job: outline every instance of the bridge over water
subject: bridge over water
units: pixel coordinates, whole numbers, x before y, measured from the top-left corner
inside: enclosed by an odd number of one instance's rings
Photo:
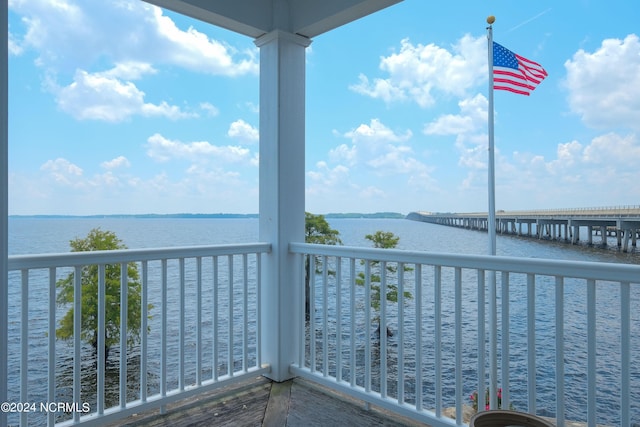
[[[510,211],[496,211],[496,234],[511,234],[539,239],[562,240],[575,244],[581,241],[581,235],[589,245],[594,243],[593,236],[600,235],[600,244],[609,245],[609,236],[626,253],[629,249],[629,245],[636,247],[637,241],[640,236],[640,205],[638,206],[605,207],[534,210]],[[408,214],[407,219],[443,225],[484,231],[488,231],[488,216],[487,212],[463,213],[444,213],[419,211]]]

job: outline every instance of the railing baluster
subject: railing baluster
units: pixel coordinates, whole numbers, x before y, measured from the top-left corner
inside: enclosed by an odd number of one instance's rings
[[[299,340],[298,363],[298,367],[302,368],[305,367],[306,341],[306,326],[307,322],[305,316],[305,302],[307,297],[305,288],[303,285],[298,305],[298,319],[299,325],[298,334]],[[294,254],[296,261],[301,266],[299,274],[300,274],[300,283],[304,284],[306,276],[305,266],[306,262],[306,254]],[[260,330],[258,330],[258,340],[260,340]],[[260,287],[258,285],[258,293]],[[258,308],[260,305],[258,300],[258,302]],[[257,323],[260,325],[261,321]],[[259,315],[257,319],[260,319]]]
[[[202,310],[202,257],[196,257],[196,302],[195,300],[196,308],[196,323],[195,327],[196,335],[196,385],[199,386],[202,384]]]
[[[596,339],[596,284],[595,280],[588,280],[587,283],[587,370],[587,419],[588,427],[596,427],[596,421],[597,408],[596,404],[597,380],[596,374],[597,372],[596,357],[597,352]]]
[[[248,261],[247,254],[242,254],[243,268],[243,334],[243,362],[242,360],[243,368],[242,366],[243,372],[247,372],[248,368],[248,321],[249,323],[248,316]]]
[[[415,320],[416,338],[415,361],[415,384],[416,402],[415,406],[417,411],[421,411],[423,402],[422,389],[423,360],[422,353],[422,325],[423,321],[422,314],[422,264],[415,264]]]
[[[336,324],[336,381],[341,381],[342,377],[342,297],[341,299],[342,288],[341,284],[342,280],[342,260],[340,257],[336,257],[336,315],[337,319]]]
[[[497,316],[497,300],[496,277],[496,270],[490,270],[489,273],[489,360],[489,367],[490,371],[489,375],[490,409],[497,409],[497,353],[497,337],[498,333]],[[478,390],[479,396],[479,403],[484,390]]]
[[[356,263],[355,258],[350,258],[349,268],[350,288],[350,362],[350,384],[353,388],[356,384],[356,342],[357,338],[356,325],[356,305],[355,301],[356,281]]]
[[[185,386],[184,382],[185,368],[185,311],[185,289],[186,285],[185,268],[185,259],[181,257],[179,260],[179,332],[178,367],[178,390],[183,391]]]
[[[379,330],[380,352],[380,391],[382,398],[387,398],[387,323],[386,318],[387,312],[386,308],[387,280],[387,263],[383,261],[384,262],[380,262],[380,280],[379,303]]]
[[[561,276],[556,276],[555,281],[555,290],[556,306],[555,311],[556,321],[555,325],[556,331],[556,355],[555,359],[556,367],[556,421],[559,426],[563,426],[565,418],[564,391],[564,378],[565,374],[564,363],[564,278]]]
[[[630,398],[631,387],[630,383],[631,371],[630,367],[631,355],[631,329],[630,325],[631,313],[630,302],[631,300],[630,285],[629,281],[620,283],[621,325],[621,373],[620,371],[621,379],[621,398],[620,402],[621,408],[621,426],[631,425],[630,412],[631,403]]]
[[[463,367],[462,362],[462,355],[463,351],[462,340],[462,272],[461,268],[457,267],[454,270],[454,282],[455,292],[454,296],[455,302],[454,314],[455,318],[455,379],[456,413],[456,420],[462,420],[462,407],[463,397],[462,390],[463,386],[462,371]]]
[[[310,358],[310,366],[311,372],[315,372],[317,370],[316,355],[316,343],[315,320],[315,292],[316,268],[316,257],[310,254],[309,257],[309,300],[309,322]]]
[[[140,332],[141,336],[140,345],[140,351],[141,355],[140,360],[140,398],[142,402],[147,402],[147,378],[148,374],[147,369],[148,347],[148,276],[148,263],[146,260],[141,263],[142,276],[141,309],[141,328]]]
[[[219,260],[217,256],[212,256],[213,272],[213,310],[212,317],[213,339],[212,345],[213,349],[212,358],[212,377],[213,381],[218,381],[219,365],[219,313],[218,309],[219,303]]]
[[[434,266],[434,336],[434,359],[435,368],[434,377],[435,399],[435,413],[438,418],[442,416],[442,407],[443,403],[442,394],[442,324],[442,299],[441,280],[442,272],[440,266]]]
[[[168,318],[167,320],[168,306],[167,290],[168,284],[168,264],[167,259],[162,259],[161,264],[162,273],[161,294],[161,361],[160,384],[160,393],[161,397],[166,397],[167,393],[167,330]],[[165,407],[164,404],[161,408],[161,413],[165,414]]]
[[[120,407],[125,409],[127,401],[126,397],[127,393],[127,331],[128,295],[128,278],[127,263],[121,263],[120,268],[120,353]]]
[[[56,267],[49,267],[49,298],[48,321],[48,389],[47,398],[49,402],[55,402],[56,386],[56,271],[57,271]],[[52,427],[55,423],[55,412],[52,411],[47,414],[47,425]]]
[[[501,321],[502,325],[501,348],[502,394],[502,408],[504,409],[509,408],[510,398],[509,387],[509,379],[510,375],[509,368],[510,356],[509,358],[510,351],[509,347],[510,341],[510,303],[509,299],[510,291],[510,276],[509,272],[503,271],[501,274],[501,289],[502,293],[501,300],[502,317]]]
[[[256,366],[261,368],[262,364],[261,352],[262,344],[262,323],[261,319],[262,289],[261,281],[262,277],[261,268],[262,257],[260,253],[256,253],[256,296],[257,294],[256,309],[257,336],[256,340],[257,342],[256,353],[257,361]],[[304,326],[301,326],[302,336],[300,341],[301,345],[301,354],[304,358]],[[301,317],[303,323],[304,321],[304,299],[301,303],[301,309],[303,314]],[[301,270],[304,280],[304,267]],[[304,366],[301,362],[300,367]],[[301,293],[304,297],[304,291]],[[303,279],[300,283],[304,283]]]
[[[371,262],[368,260],[365,261],[364,295],[365,325],[365,371],[364,386],[367,393],[371,391],[371,328],[371,277],[370,279],[371,271]]]
[[[20,402],[28,402],[28,351],[29,345],[28,341],[29,331],[29,273],[29,269],[23,269],[21,273],[21,319],[20,323],[21,337],[20,341],[21,345],[20,356]],[[27,426],[28,411],[20,411],[20,422],[21,426]]]
[[[97,371],[98,376],[97,381],[97,410],[98,414],[103,414],[105,407],[105,378],[106,356],[105,334],[106,326],[106,278],[106,265],[101,263],[98,267],[98,311],[97,348]]]
[[[322,337],[323,347],[322,351],[323,357],[323,374],[326,378],[329,374],[328,361],[328,308],[328,259],[325,255],[322,259],[322,287],[323,291],[322,298],[322,304],[323,320],[322,324],[323,328],[323,339]]]
[[[536,305],[535,280],[535,275],[531,274],[527,274],[527,379],[528,411],[533,414],[536,414],[536,389],[536,329],[535,325],[536,321],[535,313]]]
[[[234,258],[232,254],[227,257],[228,267],[228,295],[229,299],[228,314],[228,326],[227,357],[228,376],[233,376],[235,371],[233,354],[234,346],[234,330],[233,325],[234,303]]]
[[[486,289],[485,270],[478,269],[477,272],[477,301],[478,299],[477,307],[478,319],[477,323],[478,327],[477,346],[478,359],[477,372],[477,392],[479,392],[486,389],[486,373],[485,366],[486,344],[485,340],[486,334]],[[482,405],[479,405],[479,410],[483,410]]]
[[[74,269],[74,300],[73,304],[74,312],[74,334],[73,338],[74,342],[74,354],[73,377],[73,402],[80,402],[81,394],[81,349],[82,305],[82,266],[76,266]],[[74,422],[79,422],[80,415],[76,410],[73,415]]]
[[[398,404],[404,404],[404,275],[405,263],[398,263],[397,269],[398,281],[398,295],[397,299],[398,311],[398,361],[397,398]]]

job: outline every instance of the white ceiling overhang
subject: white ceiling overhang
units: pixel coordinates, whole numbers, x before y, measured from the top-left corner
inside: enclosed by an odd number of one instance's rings
[[[253,38],[257,38],[274,30],[280,30],[311,38],[341,26],[392,5],[403,0],[143,0],[149,3]]]

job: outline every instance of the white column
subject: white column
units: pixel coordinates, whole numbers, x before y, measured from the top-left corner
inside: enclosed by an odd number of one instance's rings
[[[267,376],[276,381],[284,381],[292,377],[288,369],[290,364],[296,360],[299,343],[298,325],[295,320],[296,306],[300,301],[304,286],[302,279],[301,266],[289,252],[289,242],[304,242],[305,200],[305,49],[312,41],[301,36],[276,30],[257,39],[255,43],[260,49],[260,95],[259,228],[260,241],[272,243],[272,252],[266,256],[262,274],[263,299],[261,315],[262,325],[262,361],[271,364],[272,371]]]
[[[0,7],[0,56],[3,60],[0,69],[0,369],[0,402],[6,402],[8,397],[8,315],[8,20],[8,4],[6,3]],[[0,411],[0,425],[6,425],[7,421],[5,412]]]

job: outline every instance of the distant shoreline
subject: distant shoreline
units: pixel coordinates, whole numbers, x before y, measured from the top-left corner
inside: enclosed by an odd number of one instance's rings
[[[104,218],[125,219],[129,218],[140,219],[160,219],[164,218],[189,219],[230,219],[259,218],[259,214],[249,214],[217,213],[208,214],[200,213],[196,214],[186,213],[177,213],[175,214],[133,214],[79,215],[9,215],[9,218],[51,219],[85,219]],[[406,215],[394,212],[380,212],[376,213],[331,213],[322,215],[326,218],[331,219],[349,219],[368,218],[405,219]]]

